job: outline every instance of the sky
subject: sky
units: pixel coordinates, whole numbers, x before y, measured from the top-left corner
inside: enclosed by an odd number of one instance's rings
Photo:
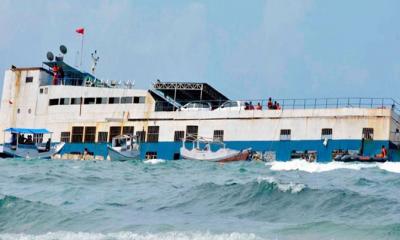
[[[19,67],[40,66],[46,59],[46,51],[57,53],[60,44],[66,45],[69,51],[64,60],[71,65],[77,64],[77,53],[80,49],[81,39],[75,31],[78,27],[85,27],[83,68],[90,72],[91,59],[89,54],[96,49],[100,57],[96,75],[102,79],[124,81],[129,80],[134,81],[137,88],[149,88],[155,80],[173,81],[207,82],[232,99],[289,98],[358,97],[392,97],[400,101],[400,0],[337,0],[333,1],[319,0],[208,0],[200,1],[178,0],[136,0],[124,1],[98,0],[44,1],[0,0],[0,71],[3,72],[13,64]]]

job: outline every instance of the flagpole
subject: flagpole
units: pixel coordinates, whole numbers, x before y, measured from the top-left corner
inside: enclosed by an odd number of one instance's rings
[[[83,48],[84,38],[84,34],[82,34],[81,43],[81,56],[80,65],[80,69],[82,69],[82,65],[83,53]]]

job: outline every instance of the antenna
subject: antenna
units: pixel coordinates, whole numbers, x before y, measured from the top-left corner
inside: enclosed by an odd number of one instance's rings
[[[79,68],[79,51],[76,52],[75,61],[75,67]]]
[[[93,62],[91,70],[93,75],[95,74],[96,66],[97,68],[97,63],[99,60],[99,56],[97,56],[97,50],[95,50],[94,53],[91,53],[92,60]]]
[[[49,51],[50,52],[47,52],[46,56],[49,61],[53,61],[54,59],[54,54],[53,53]]]

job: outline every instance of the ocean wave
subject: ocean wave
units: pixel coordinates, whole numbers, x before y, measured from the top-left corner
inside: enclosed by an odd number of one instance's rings
[[[293,160],[285,162],[281,161],[277,161],[266,163],[266,166],[270,166],[270,169],[274,171],[292,171],[296,170],[308,172],[312,173],[317,172],[323,172],[336,170],[341,169],[360,170],[366,168],[373,168],[378,166],[377,163],[348,163],[332,161],[328,163],[308,162],[304,160]],[[400,165],[399,170],[400,172]]]
[[[275,178],[268,176],[266,177],[258,177],[257,180],[258,183],[262,183],[264,181],[268,182],[268,183],[276,185],[276,186],[280,191],[285,192],[298,193],[305,189],[306,187],[306,185],[305,184],[289,182],[290,183],[285,183],[277,181]]]
[[[377,165],[380,169],[390,172],[396,173],[400,173],[400,162],[384,162],[386,163],[382,163]]]
[[[340,221],[362,219],[374,219],[374,221],[381,221],[392,222],[390,215],[398,208],[398,201],[382,196],[368,195],[347,189],[317,188],[312,188],[303,183],[279,180],[270,176],[261,176],[248,182],[231,182],[223,184],[219,184],[212,182],[203,183],[191,188],[182,193],[170,197],[157,211],[190,212],[197,214],[221,214],[241,219],[250,219],[258,221],[273,222],[282,222],[323,221],[327,219],[334,219]],[[197,211],[202,208],[201,212]]]
[[[142,161],[146,164],[150,164],[154,165],[157,164],[164,163],[167,161],[163,159],[149,159],[144,161]]]
[[[208,232],[204,233],[198,232],[177,232],[157,233],[153,233],[141,234],[130,232],[104,233],[97,233],[75,232],[51,232],[39,235],[19,234],[0,234],[0,239],[5,240],[75,240],[143,240],[156,240],[160,239],[165,240],[243,240],[259,240],[264,239],[259,237],[254,234],[240,233],[231,233],[213,234]]]
[[[1,195],[0,202],[0,232],[6,230],[15,230],[15,231],[33,228],[40,226],[45,222],[50,229],[57,225],[57,221],[65,216],[55,207],[46,203],[26,200],[15,196],[7,195]]]
[[[270,166],[270,169],[274,171],[293,171],[297,170],[311,173],[318,172],[324,172],[342,169],[357,170],[365,169],[370,168],[378,168],[390,172],[396,173],[400,173],[400,162],[371,163],[349,163],[332,161],[327,163],[312,162],[308,162],[304,160],[299,160],[295,160],[287,161],[286,162],[282,161],[278,161],[270,162],[266,163],[266,166]]]

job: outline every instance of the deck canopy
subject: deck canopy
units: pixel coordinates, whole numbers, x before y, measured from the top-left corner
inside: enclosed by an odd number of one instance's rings
[[[221,104],[229,99],[224,95],[213,87],[206,83],[188,82],[162,82],[158,80],[153,84],[153,88],[158,91],[163,93],[167,97],[183,105],[189,102],[202,101],[210,102],[213,108],[217,107]],[[161,97],[154,94],[152,94],[156,101],[163,101]]]
[[[19,134],[48,134],[53,133],[45,129],[41,128],[39,129],[21,128],[7,128],[9,129],[5,129],[4,132],[9,132]]]

